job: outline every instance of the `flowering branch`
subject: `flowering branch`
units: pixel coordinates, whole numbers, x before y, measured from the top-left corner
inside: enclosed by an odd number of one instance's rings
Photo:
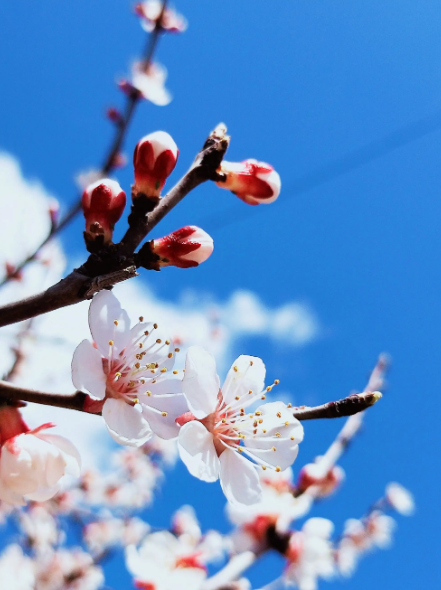
[[[127,95],[124,112],[118,120],[115,127],[116,131],[114,138],[103,161],[99,174],[102,178],[108,176],[116,167],[118,154],[119,154],[138,102],[142,99],[142,95],[135,89]],[[73,220],[82,209],[81,199],[77,199],[59,223],[52,223],[50,231],[46,237],[33,252],[20,262],[14,269],[14,273],[8,273],[0,282],[0,288],[20,272],[26,265],[35,260],[38,254],[45,245],[56,235]],[[161,12],[150,35],[148,35],[148,39],[142,60],[143,67],[146,71],[152,62],[154,53],[157,47],[161,32],[163,31],[162,22],[168,0],[163,0]]]
[[[299,408],[295,408],[293,413],[294,417],[301,421],[322,418],[337,418],[347,416],[351,416],[363,411],[377,402],[383,395],[377,391],[375,392],[365,392],[358,394],[351,395],[338,401],[332,401],[316,407],[307,407],[303,406]]]
[[[71,395],[55,394],[22,388],[6,381],[0,381],[0,399],[5,402],[14,404],[21,401],[62,408],[86,412],[89,413],[85,408],[85,402],[90,399],[88,395],[82,392],[78,391]]]

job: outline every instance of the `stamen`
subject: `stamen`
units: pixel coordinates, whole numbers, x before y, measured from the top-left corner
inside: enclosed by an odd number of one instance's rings
[[[119,324],[118,320],[114,320],[114,325],[117,326],[118,326],[118,322]]]

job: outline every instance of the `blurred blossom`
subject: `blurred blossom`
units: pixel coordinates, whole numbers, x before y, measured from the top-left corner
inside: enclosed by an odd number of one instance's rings
[[[135,7],[135,11],[141,20],[141,24],[145,31],[152,32],[161,14],[163,3],[159,0],[148,0],[138,3]],[[184,32],[187,28],[187,22],[185,18],[170,7],[165,8],[161,21],[161,28],[167,32],[176,33]]]
[[[134,91],[138,92],[144,99],[149,101],[158,106],[166,106],[171,102],[172,96],[165,87],[165,83],[167,76],[167,71],[165,67],[157,62],[149,64],[146,69],[144,62],[135,62],[132,67],[131,78],[130,82],[123,80],[119,83],[120,88],[129,95]]]
[[[35,590],[35,578],[33,561],[24,554],[20,546],[16,544],[10,544],[0,556],[0,580],[5,590]]]
[[[36,579],[36,590],[98,590],[104,582],[104,576],[100,566],[94,564],[93,558],[89,554],[78,548],[69,550],[65,549],[59,549],[39,560],[35,561]]]
[[[406,488],[397,483],[393,482],[386,487],[386,498],[391,507],[401,514],[407,516],[414,514],[415,506],[413,496]]]

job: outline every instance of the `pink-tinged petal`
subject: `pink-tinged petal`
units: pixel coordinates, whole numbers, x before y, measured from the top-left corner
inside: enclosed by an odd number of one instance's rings
[[[126,346],[130,337],[130,321],[127,312],[121,306],[118,300],[113,293],[107,290],[102,290],[94,296],[89,309],[89,325],[92,337],[102,355],[108,357],[111,350],[114,356],[120,353]],[[108,346],[111,340],[113,343],[112,347]]]
[[[248,397],[250,399],[253,395],[261,393],[264,387],[266,370],[263,362],[260,358],[246,355],[240,355],[234,362],[228,373],[222,389],[223,398],[226,404],[232,403],[237,396],[244,399],[245,404]]]
[[[138,398],[143,410],[143,414],[155,434],[161,438],[166,439],[172,439],[177,437],[179,433],[179,426],[176,422],[177,418],[189,410],[185,396],[181,393],[172,393],[182,389],[182,384],[181,380],[175,379],[166,379],[162,382],[153,384],[149,384],[149,389],[150,397],[148,394],[140,394]]]
[[[0,477],[0,500],[9,504],[13,505],[17,505],[24,506],[26,503],[24,499],[22,494],[19,494],[13,491],[3,482]]]
[[[314,517],[307,520],[303,526],[302,529],[303,532],[310,536],[318,537],[322,539],[328,539],[331,537],[334,530],[334,524],[329,520],[324,518],[318,517]]]
[[[44,502],[52,498],[60,489],[59,485],[49,487],[39,487],[37,491],[26,495],[26,499],[38,502]]]
[[[121,400],[110,398],[104,403],[102,414],[109,432],[114,440],[120,444],[131,446],[141,446],[153,435],[149,425],[138,410],[134,407]]]
[[[52,434],[40,434],[39,437],[58,448],[62,452],[66,465],[65,473],[66,473],[75,477],[79,477],[81,472],[81,457],[75,446],[67,439],[61,436]]]
[[[213,442],[212,434],[198,421],[191,421],[181,427],[178,440],[178,448],[180,456],[191,474],[199,479],[208,482],[212,482],[218,480],[220,467],[218,457]]]
[[[230,503],[235,504],[249,505],[259,503],[262,493],[260,481],[256,469],[251,462],[247,460],[238,453],[234,451],[227,449],[220,455],[220,482],[225,495]]]
[[[190,409],[197,419],[201,419],[205,417],[216,409],[218,400],[219,386],[219,378],[216,372],[216,364],[213,356],[200,346],[193,346],[188,349],[185,367],[185,375],[183,381],[183,391],[187,399]]]
[[[101,353],[87,340],[83,340],[76,348],[73,357],[71,366],[72,370],[72,381],[76,389],[89,392],[95,399],[104,399],[106,388],[106,377],[103,371],[103,366]]]

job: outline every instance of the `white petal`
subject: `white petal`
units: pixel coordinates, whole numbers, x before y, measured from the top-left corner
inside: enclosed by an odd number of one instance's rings
[[[118,300],[113,293],[107,290],[102,290],[94,296],[89,309],[89,325],[93,339],[103,356],[109,357],[109,341],[113,341],[112,351],[114,356],[118,354],[126,347],[129,340],[130,334],[130,321],[127,312],[121,306]],[[117,325],[114,324],[117,320]]]
[[[251,462],[247,460],[238,453],[234,451],[227,449],[220,455],[220,480],[223,491],[229,502],[236,504],[249,505],[259,503],[262,493],[260,481],[256,469]]]
[[[329,520],[324,518],[318,517],[314,517],[307,520],[303,526],[301,530],[309,536],[313,536],[318,537],[322,539],[329,539],[333,533],[334,527],[333,523]]]
[[[124,445],[135,446],[140,446],[146,442],[151,436],[152,432],[149,425],[143,417],[141,413],[132,406],[121,400],[110,398],[104,403],[102,414],[109,432],[116,442]]]
[[[181,427],[178,440],[178,446],[180,457],[185,464],[192,475],[204,481],[211,482],[216,481],[219,476],[219,460],[213,442],[212,434],[198,421],[191,421]]]
[[[63,454],[66,465],[66,473],[75,477],[79,477],[81,469],[81,458],[79,453],[75,446],[67,439],[61,436],[53,434],[39,434],[38,436],[49,443],[53,444],[60,449]]]
[[[234,362],[228,373],[222,389],[223,400],[228,404],[232,402],[236,396],[242,397],[243,396],[248,397],[250,390],[254,395],[263,391],[266,371],[263,361],[259,358],[245,355],[240,355]]]
[[[32,493],[26,495],[26,499],[39,502],[44,502],[50,499],[59,491],[60,487],[57,485],[50,487],[40,487],[36,492]]]
[[[149,397],[145,395],[139,395],[139,400],[142,406],[144,417],[148,422],[153,432],[158,436],[166,440],[176,438],[179,433],[179,427],[175,420],[189,410],[186,399],[183,394],[165,394],[157,397]]]
[[[188,349],[185,367],[185,375],[183,381],[183,391],[188,401],[190,409],[198,419],[203,418],[214,411],[217,405],[219,389],[219,378],[216,372],[216,364],[213,356],[200,346],[193,346]]]
[[[103,371],[102,357],[100,352],[93,346],[91,342],[87,340],[83,340],[76,348],[73,357],[71,366],[72,370],[72,381],[74,386],[79,390],[88,392],[96,399],[104,399],[106,387],[106,377]]]

